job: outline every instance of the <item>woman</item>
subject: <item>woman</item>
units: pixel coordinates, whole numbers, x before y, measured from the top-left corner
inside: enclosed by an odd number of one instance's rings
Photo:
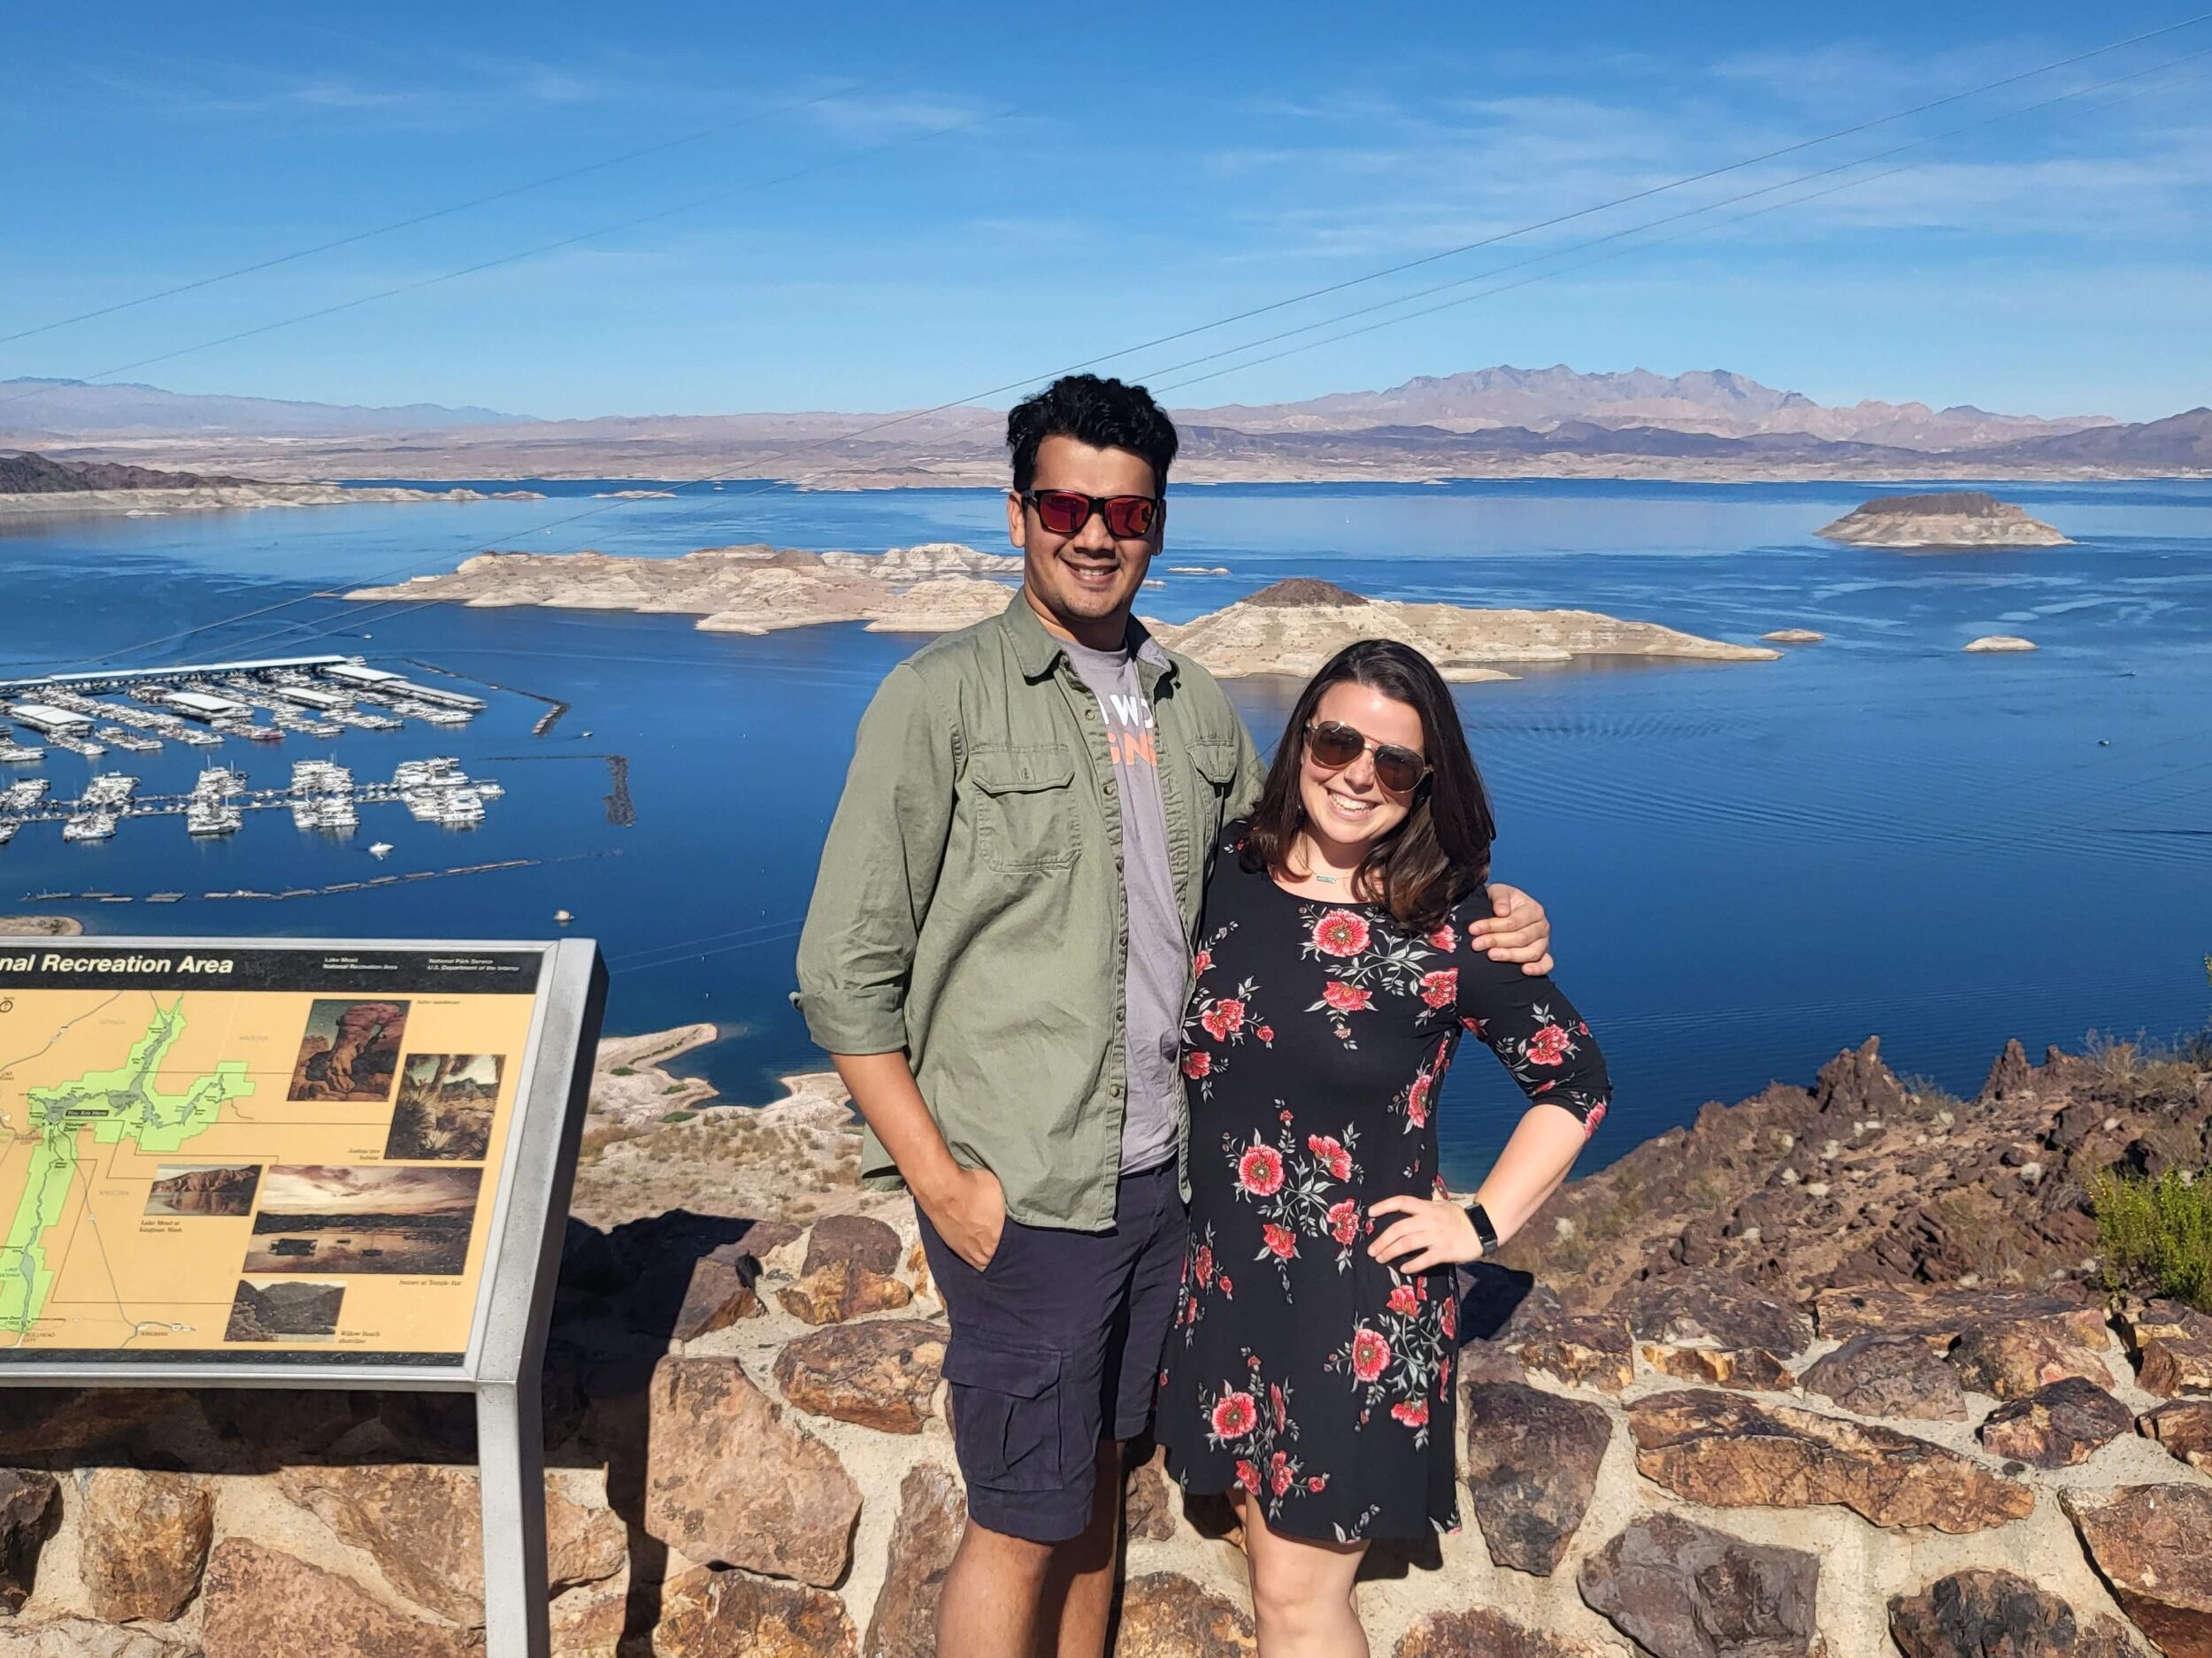
[[[1455,1530],[1455,1269],[1509,1239],[1557,1187],[1606,1109],[1610,1084],[1588,1028],[1552,984],[1466,947],[1469,924],[1485,916],[1493,815],[1446,684],[1420,653],[1389,641],[1363,641],[1338,654],[1302,694],[1250,820],[1226,831],[1208,892],[1183,1063],[1190,1114],[1192,1242],[1160,1394],[1159,1429],[1171,1473],[1191,1493],[1233,1493],[1242,1515],[1262,1658],[1359,1658],[1368,1651],[1352,1600],[1353,1579],[1370,1541]],[[1446,1198],[1438,1166],[1434,1103],[1463,1031],[1489,1045],[1532,1101],[1469,1209]]]

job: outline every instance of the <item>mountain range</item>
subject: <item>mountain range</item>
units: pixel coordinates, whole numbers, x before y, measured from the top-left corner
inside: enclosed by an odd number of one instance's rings
[[[2080,477],[2161,475],[2212,471],[2212,409],[2129,425],[2101,414],[2039,416],[1875,400],[1833,407],[1723,369],[1670,375],[1496,366],[1291,403],[1176,409],[1186,447],[1176,476],[1196,482],[1554,475],[1708,479]],[[1001,482],[1004,466],[1002,412],[967,406],[885,415],[808,411],[549,419],[425,403],[381,408],[173,393],[146,387],[22,380],[0,382],[0,444],[78,462],[148,463],[272,479],[777,478],[819,487]]]

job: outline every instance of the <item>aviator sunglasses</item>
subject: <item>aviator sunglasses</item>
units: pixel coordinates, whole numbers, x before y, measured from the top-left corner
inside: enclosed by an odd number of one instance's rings
[[[1304,729],[1308,754],[1318,764],[1333,771],[1353,764],[1363,752],[1372,751],[1374,773],[1378,782],[1394,793],[1410,793],[1431,771],[1421,754],[1402,746],[1372,741],[1355,727],[1337,721],[1310,721]]]
[[[1098,497],[1071,490],[1048,489],[1022,492],[1019,497],[1024,503],[1035,510],[1042,528],[1056,535],[1069,536],[1079,533],[1094,513],[1103,516],[1109,533],[1118,539],[1141,539],[1149,534],[1157,523],[1164,502],[1162,497],[1133,495]]]

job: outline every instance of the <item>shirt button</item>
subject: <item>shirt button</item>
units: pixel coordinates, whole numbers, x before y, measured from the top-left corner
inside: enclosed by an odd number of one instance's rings
[[[1123,1091],[1123,1086],[1118,1081],[1110,1085],[1109,1091],[1110,1096],[1118,1098]]]
[[[1110,798],[1116,794],[1116,782],[1111,779],[1108,779],[1103,785],[1103,794]]]
[[[1096,711],[1094,708],[1086,706],[1083,711],[1083,716],[1087,721],[1095,720]]]

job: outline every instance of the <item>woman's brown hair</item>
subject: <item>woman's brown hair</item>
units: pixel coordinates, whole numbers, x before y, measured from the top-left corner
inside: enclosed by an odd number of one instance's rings
[[[1251,814],[1240,858],[1254,871],[1291,868],[1290,856],[1304,817],[1299,792],[1306,733],[1327,689],[1340,683],[1357,684],[1411,707],[1420,718],[1428,775],[1417,786],[1406,818],[1372,843],[1352,881],[1352,894],[1365,902],[1379,894],[1400,924],[1426,931],[1440,923],[1461,897],[1487,881],[1495,825],[1487,792],[1471,753],[1450,692],[1434,665],[1418,651],[1392,640],[1370,639],[1354,642],[1325,664],[1302,693],[1279,744],[1260,799]]]

